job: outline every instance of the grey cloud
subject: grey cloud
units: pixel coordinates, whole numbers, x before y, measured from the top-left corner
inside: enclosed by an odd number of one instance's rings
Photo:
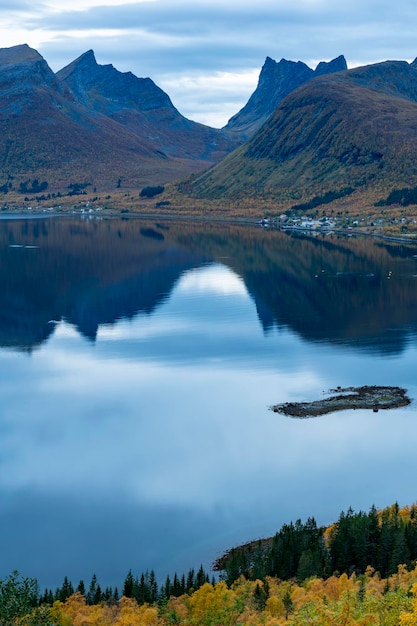
[[[294,1],[290,6],[286,3],[263,0],[255,4],[242,2],[216,3],[158,0],[157,1],[111,7],[96,7],[88,10],[49,14],[39,13],[39,18],[27,17],[27,29],[41,28],[53,35],[53,39],[38,48],[54,71],[61,68],[92,47],[99,63],[111,63],[120,71],[131,71],[139,77],[150,76],[162,89],[169,75],[178,79],[179,86],[168,92],[180,111],[192,119],[199,118],[219,98],[201,85],[187,96],[181,83],[182,79],[207,76],[220,72],[260,71],[265,58],[300,60],[313,67],[315,63],[344,54],[350,66],[392,59],[413,60],[417,54],[414,29],[415,4],[410,0],[405,0],[394,6],[392,2],[371,0],[364,4],[358,0],[347,3]],[[251,91],[243,99],[241,94],[235,94],[231,85],[228,99],[230,117],[244,105]],[[114,35],[106,34],[105,29],[121,31]],[[69,31],[78,31],[74,37]]]
[[[302,12],[299,4],[290,9],[272,5],[240,8],[190,5],[183,3],[165,1],[115,7],[98,7],[87,11],[59,14],[42,21],[43,27],[56,32],[73,30],[86,31],[110,28],[125,31],[123,35],[86,41],[85,50],[93,46],[97,53],[103,53],[104,62],[120,63],[122,70],[130,69],[135,73],[158,74],[162,71],[190,72],[208,69],[212,71],[227,71],[258,67],[268,55],[278,60],[282,57],[306,61],[310,58],[328,59],[342,53],[349,58],[351,49],[357,57],[371,62],[388,58],[414,58],[415,34],[405,26],[401,29],[401,49],[398,40],[398,32],[386,25],[399,20],[410,4],[406,2],[398,13],[386,2],[377,8],[372,1],[356,12],[358,2],[347,6],[305,5]],[[66,40],[57,34],[57,41],[44,46],[43,50],[55,57],[59,44],[69,49],[72,42],[80,45],[80,38]],[[132,29],[143,30],[144,36],[132,34]]]
[[[235,7],[229,4],[219,8],[214,5],[199,5],[186,2],[161,1],[114,7],[96,7],[86,11],[61,13],[47,17],[47,28],[54,30],[73,28],[80,30],[95,28],[142,28],[156,34],[182,36],[189,35],[203,37],[208,34],[227,32],[227,34],[251,31],[262,27],[266,33],[282,26],[306,26],[324,29],[329,26],[334,29],[343,19],[343,24],[382,24],[387,31],[387,19],[392,24],[413,11],[415,6],[410,2],[404,2],[401,9],[391,3],[369,2],[365,5],[357,2],[335,6],[334,3],[322,3],[318,5],[294,3],[291,8],[283,8],[278,4],[262,3],[256,5]],[[44,23],[45,15],[38,18]]]

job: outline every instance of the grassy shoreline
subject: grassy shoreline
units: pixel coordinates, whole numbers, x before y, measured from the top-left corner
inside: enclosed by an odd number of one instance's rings
[[[295,211],[271,199],[253,199],[217,200],[195,199],[175,193],[168,185],[163,193],[153,198],[140,198],[137,190],[120,191],[104,197],[88,195],[57,198],[47,200],[23,199],[16,194],[5,197],[5,202],[0,209],[0,219],[68,215],[76,215],[127,218],[181,220],[202,222],[252,224],[262,223],[274,228],[281,228],[283,224],[283,217],[294,222],[296,230],[309,231],[298,224],[303,220],[333,220],[333,227],[324,231],[347,235],[364,235],[377,237],[390,238],[395,241],[410,243],[417,239],[417,205],[405,208],[400,206],[376,207],[370,202],[354,202],[343,198],[311,210]],[[285,228],[291,228],[287,222]]]

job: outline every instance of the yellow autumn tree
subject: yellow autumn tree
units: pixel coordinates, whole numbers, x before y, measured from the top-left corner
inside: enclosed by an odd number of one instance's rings
[[[412,585],[411,591],[414,597],[413,600],[413,612],[402,612],[400,615],[400,623],[399,621],[400,626],[417,626],[417,582]]]
[[[188,615],[184,623],[188,625],[209,626],[232,626],[236,624],[240,615],[244,609],[244,604],[236,595],[234,591],[228,588],[225,582],[221,581],[213,586],[207,582],[191,596],[186,602],[188,609]]]
[[[158,626],[162,623],[159,619],[157,609],[148,605],[149,604],[138,605],[135,599],[122,596],[119,602],[119,612],[117,617],[112,626]]]
[[[63,603],[55,602],[54,605],[55,610],[60,612],[62,616],[62,626],[68,626],[68,619],[71,626],[111,626],[114,619],[114,609],[106,605],[87,605],[84,596],[77,592],[71,596]]]

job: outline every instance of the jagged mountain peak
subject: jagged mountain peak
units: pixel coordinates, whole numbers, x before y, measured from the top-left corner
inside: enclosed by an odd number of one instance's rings
[[[294,76],[301,76],[305,77],[313,75],[313,70],[301,61],[293,61],[283,58],[278,62],[274,61],[271,57],[267,57],[261,70],[259,78],[258,87],[262,85],[265,81],[270,80],[277,82],[283,82],[287,80],[291,81]],[[283,85],[282,89],[286,89]]]
[[[229,131],[235,132],[245,139],[253,135],[271,115],[278,105],[287,95],[306,82],[317,76],[333,73],[347,69],[345,57],[341,55],[329,62],[320,62],[314,71],[302,61],[293,61],[283,58],[278,62],[274,61],[271,57],[267,57],[261,70],[257,87],[247,103],[236,115],[231,118],[225,128]]]
[[[93,50],[89,50],[57,73],[57,77],[74,93],[77,101],[96,113],[103,114],[155,146],[156,150],[172,156],[190,158],[194,160],[201,159],[209,164],[218,160],[238,144],[224,132],[195,123],[182,116],[172,103],[168,95],[148,77],[144,78],[137,77],[131,72],[122,72],[110,64],[102,65],[97,63]]]
[[[11,65],[30,62],[35,63],[41,61],[45,62],[42,56],[36,50],[31,48],[28,44],[20,44],[12,47],[0,49],[0,66]]]
[[[111,64],[99,64],[96,59],[95,53],[93,49],[89,49],[57,73],[62,80],[67,80],[70,75],[74,73],[85,82],[90,79],[90,82],[95,81],[98,79],[105,80],[106,78],[123,77],[131,79],[136,79],[137,81],[150,80],[135,77],[131,72],[122,72],[118,70]]]
[[[88,50],[80,56],[78,60],[80,60],[82,59],[94,62],[94,64],[98,64],[97,63],[93,49],[90,49]]]
[[[70,87],[77,97],[79,101],[90,106],[94,104],[94,99],[98,96],[123,105],[129,102],[134,103],[140,110],[148,110],[165,106],[173,108],[169,96],[149,78],[138,78],[131,72],[122,72],[118,70],[111,64],[102,65],[97,63],[93,49],[89,50],[57,73],[58,77]]]
[[[318,64],[314,72],[314,76],[318,76],[327,74],[342,71],[344,71],[348,69],[347,63],[344,55],[340,55],[328,62],[323,61]]]
[[[26,44],[22,44],[13,47],[0,49],[0,93],[7,94],[7,98],[0,100],[0,109],[3,113],[10,112],[18,113],[27,107],[31,95],[42,90],[45,92],[49,90],[51,94],[61,94],[68,93],[66,89],[57,79],[55,75],[43,57],[35,50],[31,48]]]
[[[417,185],[416,151],[417,139],[417,69],[405,61],[386,61],[379,63],[317,77],[290,93],[276,108],[272,115],[244,146],[227,157],[219,164],[195,180],[193,192],[200,197],[215,198],[220,192],[222,198],[256,197],[259,193],[269,195],[286,210],[293,205],[308,206],[313,198],[318,201],[327,194],[334,199],[354,194],[356,199],[366,205],[387,195],[394,185],[399,189]],[[296,197],[304,201],[300,203],[293,201]]]

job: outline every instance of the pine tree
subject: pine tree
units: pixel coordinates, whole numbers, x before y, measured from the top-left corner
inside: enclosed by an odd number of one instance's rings
[[[94,602],[97,590],[97,578],[95,573],[94,573],[91,580],[88,593],[87,592],[86,600],[87,604],[92,605],[94,604]]]
[[[190,569],[187,576],[186,587],[186,592],[190,594],[191,591],[196,589],[195,582],[195,574],[194,569]]]
[[[195,588],[198,589],[204,585],[206,581],[206,577],[202,564],[201,564],[196,576],[195,583]]]
[[[58,599],[62,602],[66,602],[64,601],[72,595],[73,595],[74,591],[72,584],[68,579],[66,575],[65,577],[61,589],[59,589],[58,594]]]
[[[84,596],[86,595],[86,591],[84,581],[82,580],[80,580],[78,585],[77,588],[77,592]]]
[[[98,605],[103,599],[103,596],[100,585],[98,584],[94,595],[94,599],[93,603],[94,605]]]
[[[161,592],[166,599],[168,599],[171,597],[172,591],[171,592],[172,588],[171,581],[169,575],[167,575],[166,579],[165,584],[162,589]]]
[[[149,588],[148,595],[148,602],[152,603],[152,604],[156,602],[158,598],[158,586],[154,570],[151,570],[148,581],[148,590]]]
[[[122,595],[128,598],[134,597],[133,596],[133,591],[134,581],[133,577],[132,572],[133,571],[129,570],[124,582]]]

